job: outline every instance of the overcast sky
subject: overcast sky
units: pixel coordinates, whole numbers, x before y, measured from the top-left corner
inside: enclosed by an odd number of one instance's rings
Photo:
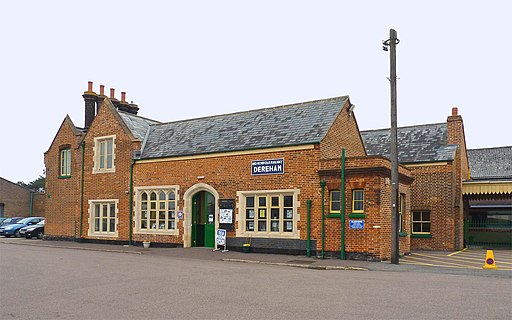
[[[115,89],[118,99],[121,91],[127,91],[127,100],[139,104],[141,116],[163,121],[169,121],[262,108],[345,95],[349,95],[361,130],[389,127],[389,53],[382,51],[381,41],[389,38],[389,28],[397,30],[400,43],[397,48],[398,102],[398,126],[445,122],[453,106],[458,106],[464,121],[467,145],[472,148],[512,145],[512,79],[512,1],[252,1],[28,1],[1,1],[0,12],[1,45],[0,50],[0,83],[1,101],[0,132],[3,148],[0,154],[0,176],[14,182],[35,180],[44,170],[43,154],[48,148],[66,114],[80,127],[84,124],[83,93],[87,88],[87,81],[94,81],[94,91],[99,92],[99,83]]]

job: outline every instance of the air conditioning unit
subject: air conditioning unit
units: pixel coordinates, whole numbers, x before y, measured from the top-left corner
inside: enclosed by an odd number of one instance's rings
[[[141,151],[139,150],[134,150],[132,155],[132,159],[135,159],[136,160],[141,158]]]

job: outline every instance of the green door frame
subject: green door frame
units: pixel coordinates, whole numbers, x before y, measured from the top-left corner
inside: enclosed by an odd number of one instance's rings
[[[192,247],[209,247],[213,248],[215,244],[215,196],[207,191],[198,191],[192,198],[192,232],[191,236],[192,244],[191,242]]]

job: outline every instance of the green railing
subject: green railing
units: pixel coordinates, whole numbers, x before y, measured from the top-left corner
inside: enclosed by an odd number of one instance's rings
[[[464,231],[465,244],[468,246],[503,247],[512,247],[512,221],[480,220],[465,220]]]

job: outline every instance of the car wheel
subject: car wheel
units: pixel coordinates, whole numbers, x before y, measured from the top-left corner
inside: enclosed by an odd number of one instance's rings
[[[20,232],[21,231],[17,230],[14,235],[16,237],[20,237]]]
[[[43,233],[42,231],[41,231],[37,233],[37,238],[39,239],[43,239],[44,234]]]
[[[31,239],[33,237],[26,235],[28,236],[25,236],[26,239]]]

